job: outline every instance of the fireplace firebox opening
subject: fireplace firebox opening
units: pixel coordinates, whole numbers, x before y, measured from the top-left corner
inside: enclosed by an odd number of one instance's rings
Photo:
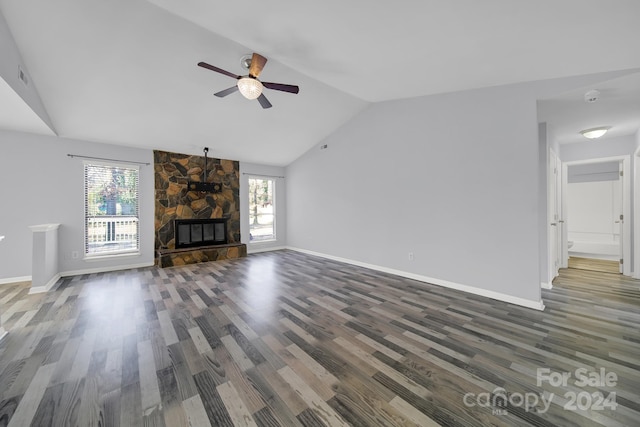
[[[174,224],[175,236],[175,249],[215,245],[223,245],[228,243],[227,236],[227,219],[176,219]]]

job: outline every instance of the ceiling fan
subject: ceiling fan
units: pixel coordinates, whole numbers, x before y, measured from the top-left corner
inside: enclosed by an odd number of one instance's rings
[[[272,105],[261,91],[265,88],[296,94],[300,91],[298,86],[285,84],[265,82],[261,82],[258,78],[267,61],[266,58],[254,52],[251,58],[248,62],[249,68],[249,74],[245,76],[236,75],[230,72],[204,62],[200,62],[196,65],[225,75],[237,79],[236,85],[216,93],[214,95],[218,97],[224,97],[239,90],[246,99],[257,99],[263,108],[270,108]]]

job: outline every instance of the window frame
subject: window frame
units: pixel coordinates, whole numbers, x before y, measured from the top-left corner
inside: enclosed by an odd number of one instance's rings
[[[247,181],[248,209],[248,226],[249,244],[255,244],[257,245],[267,243],[271,243],[277,241],[277,214],[276,216],[277,208],[276,198],[277,186],[277,181],[273,176],[254,174],[247,175]],[[273,232],[271,238],[262,240],[251,240],[251,200],[250,181],[251,179],[264,180],[272,181],[272,191],[271,197],[273,222],[272,226]]]
[[[140,256],[140,246],[141,242],[140,235],[141,230],[140,221],[140,165],[126,162],[94,160],[83,160],[83,260],[96,260],[108,258],[112,258],[132,256]],[[124,217],[134,217],[136,224],[136,231],[135,248],[130,248],[117,250],[98,252],[89,252],[89,234],[88,225],[90,216],[89,211],[87,180],[87,168],[92,166],[97,167],[135,170],[137,175],[136,182],[136,204],[135,215],[120,215]]]

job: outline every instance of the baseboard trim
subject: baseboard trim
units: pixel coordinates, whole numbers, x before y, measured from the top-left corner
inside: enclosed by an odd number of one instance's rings
[[[247,254],[251,254],[258,253],[274,251],[283,250],[288,248],[286,246],[266,247],[257,247],[251,248],[248,244],[247,247]]]
[[[128,265],[124,265],[108,267],[102,267],[89,269],[77,270],[62,272],[60,274],[61,277],[68,277],[87,274],[93,274],[106,272],[126,270],[130,269],[150,267],[155,265],[154,261],[151,262]]]
[[[541,288],[544,289],[549,289],[549,290],[553,288],[553,284],[548,282],[541,282]]]
[[[47,292],[52,289],[52,288],[58,280],[64,277],[68,277],[87,274],[93,274],[106,272],[126,270],[129,269],[150,267],[155,265],[153,261],[152,262],[144,263],[122,266],[117,266],[96,268],[61,272],[57,274],[43,286],[31,287],[28,293],[31,294],[35,294]],[[20,277],[7,279],[0,279],[0,285],[4,284],[21,282],[33,280],[31,276]]]
[[[465,292],[532,309],[543,311],[545,307],[542,300],[538,301],[529,300],[493,291],[439,279],[429,277],[399,270],[389,268],[331,255],[299,248],[287,246],[287,249],[311,255],[325,258],[378,271],[427,283]]]
[[[28,293],[29,295],[34,294],[43,293],[47,292],[52,289],[52,288],[61,277],[59,273],[52,277],[45,285],[34,287],[32,285]]]
[[[32,280],[32,276],[23,276],[21,277],[16,277],[10,278],[0,279],[0,285],[6,284],[10,284],[24,282],[28,282]]]

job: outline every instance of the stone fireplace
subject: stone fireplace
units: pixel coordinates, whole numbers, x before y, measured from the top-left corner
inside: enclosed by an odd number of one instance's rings
[[[242,257],[246,255],[246,246],[240,242],[239,162],[230,160],[210,158],[205,171],[205,157],[154,150],[155,187],[155,247],[157,255],[157,264],[162,267]],[[205,182],[215,184],[216,192],[196,191],[188,185],[194,182]]]

